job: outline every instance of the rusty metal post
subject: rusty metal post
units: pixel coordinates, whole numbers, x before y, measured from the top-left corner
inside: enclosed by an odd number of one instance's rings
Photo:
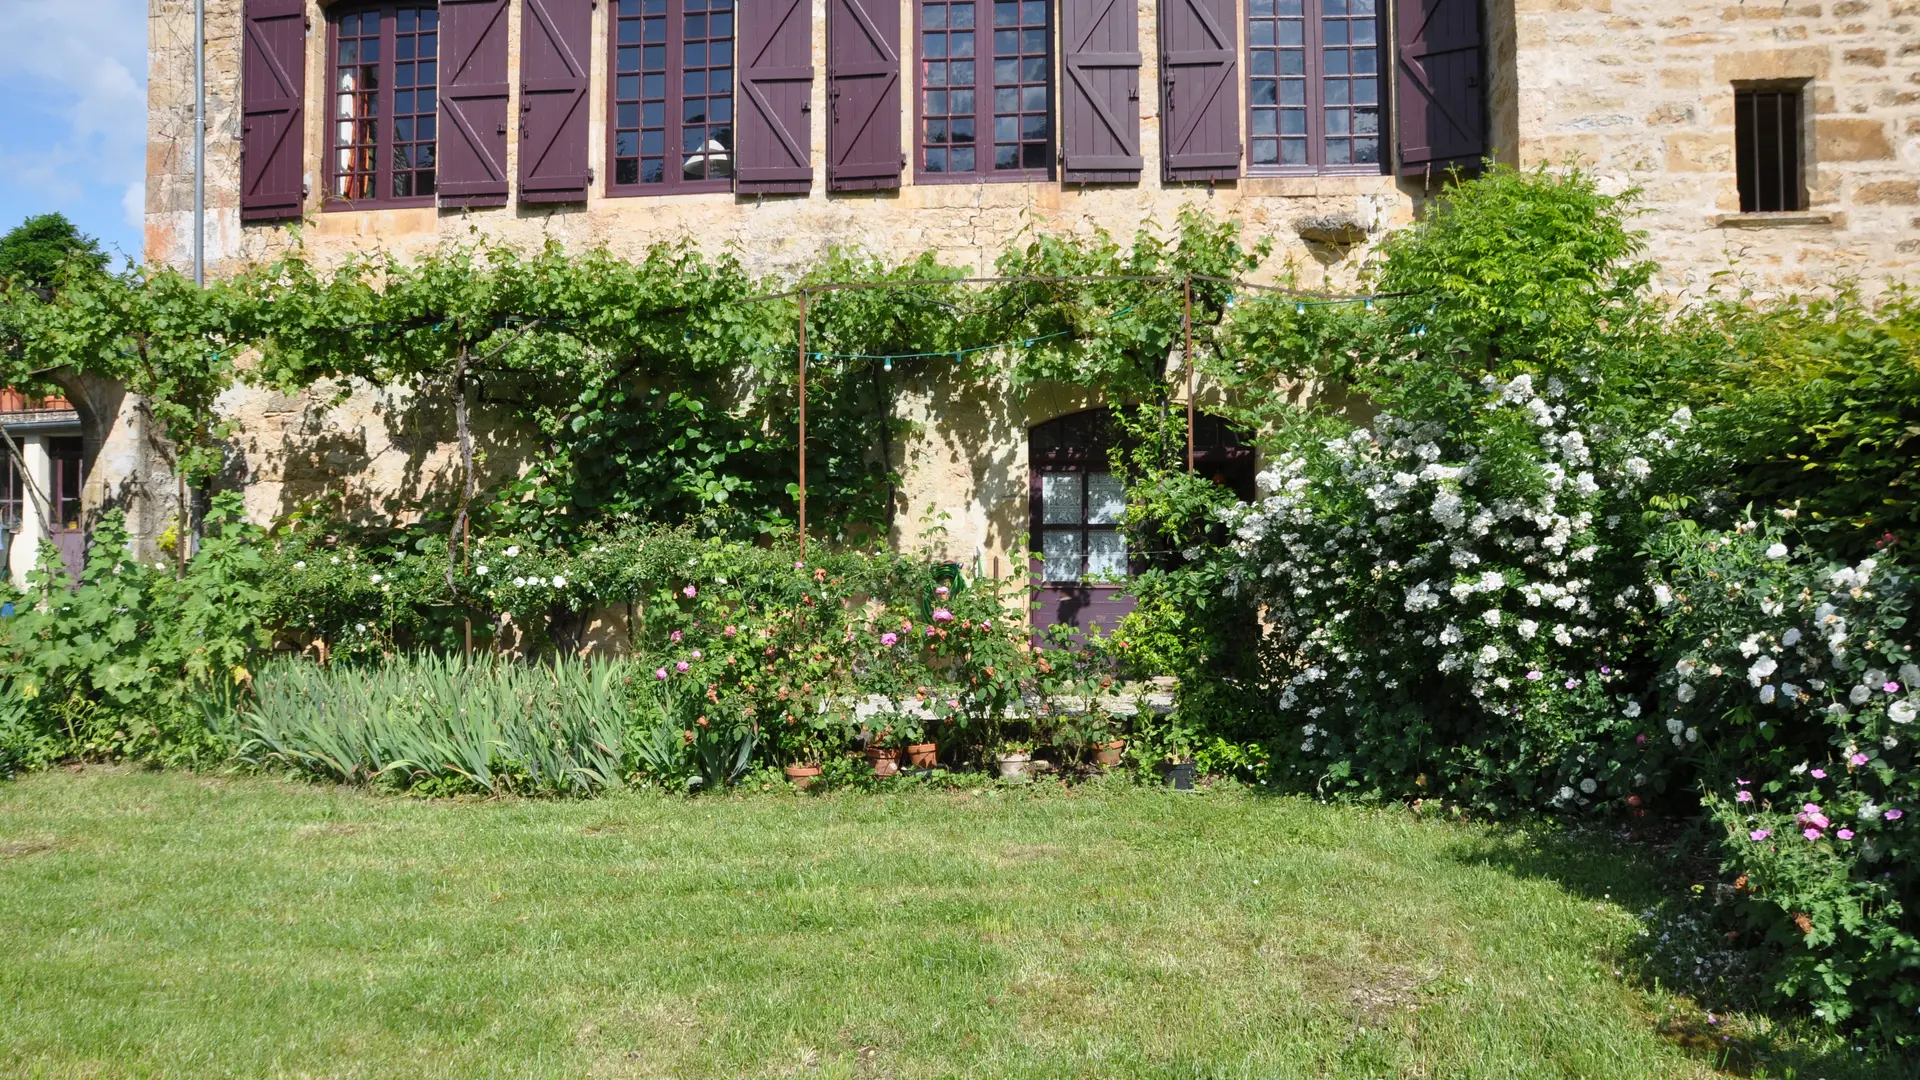
[[[800,558],[805,559],[807,538],[807,488],[806,457],[807,349],[806,326],[808,292],[803,288],[799,293],[798,360],[798,537]]]
[[[1190,473],[1196,471],[1195,421],[1196,417],[1192,329],[1192,279],[1190,274],[1184,281],[1184,315],[1183,320],[1187,407],[1187,465]]]

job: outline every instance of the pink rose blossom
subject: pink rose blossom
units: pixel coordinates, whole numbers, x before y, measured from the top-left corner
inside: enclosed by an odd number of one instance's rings
[[[942,585],[937,587],[935,591],[936,595],[944,599],[950,595],[951,591],[948,586]]]
[[[703,658],[703,654],[701,650],[696,649],[691,652],[691,657],[695,660],[699,660]]]
[[[1526,677],[1528,681],[1541,681],[1544,677],[1542,672],[1535,670],[1527,672]]]
[[[676,672],[685,673],[690,670],[690,662],[682,660],[675,665]]]
[[[1803,830],[1803,835],[1809,842],[1816,841],[1822,838],[1823,834],[1820,829],[1810,827]]]
[[[980,624],[980,630],[984,632],[990,632],[992,628],[991,624],[991,620],[983,620]]]
[[[1636,744],[1643,746],[1648,742],[1648,737],[1645,733],[1641,733],[1636,736]]]
[[[1743,790],[1737,793],[1736,800],[1741,803],[1749,803],[1754,799],[1751,793]]]
[[[671,643],[680,643],[683,639],[683,632],[679,630],[674,630],[669,635]]]
[[[883,646],[891,648],[897,644],[899,639],[897,634],[890,632],[880,635],[880,641]]]
[[[1754,842],[1760,842],[1766,840],[1771,834],[1770,830],[1762,829],[1755,829],[1750,834],[1750,839]]]
[[[794,570],[799,571],[804,569],[804,561],[796,561],[793,565]]]
[[[669,677],[666,668],[663,667],[656,669],[655,674],[657,680],[665,680]]]
[[[954,616],[952,612],[946,609],[942,608],[935,610],[932,614],[933,621],[938,622],[950,622],[954,620]]]
[[[1855,835],[1851,829],[1842,828],[1835,833],[1839,839],[1843,841],[1849,841],[1853,839]]]
[[[692,599],[696,597],[698,592],[696,586],[689,584],[682,591],[683,595],[688,599]]]
[[[1888,681],[1883,686],[1883,692],[1890,694],[1894,694],[1899,692],[1901,688],[1901,684],[1896,681]]]
[[[1824,769],[1812,769],[1810,775],[1815,779],[1824,779],[1828,776]]]
[[[738,632],[737,626],[731,624],[726,626],[723,632],[725,637],[732,638],[736,636]]]
[[[1902,819],[1904,815],[1903,811],[1896,809],[1888,809],[1883,816],[1886,821],[1896,821]]]
[[[1849,764],[1855,767],[1859,767],[1864,766],[1870,762],[1868,756],[1862,753],[1856,753],[1849,758]]]

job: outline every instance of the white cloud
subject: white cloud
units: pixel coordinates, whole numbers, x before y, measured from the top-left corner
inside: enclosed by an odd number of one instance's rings
[[[145,214],[145,184],[141,181],[135,181],[127,185],[123,193],[121,204],[125,221],[130,228],[143,230]]]
[[[8,61],[0,71],[0,92],[8,103],[3,156],[11,165],[31,156],[42,164],[9,177],[16,185],[38,187],[54,197],[71,196],[81,184],[106,183],[116,190],[143,175],[145,158],[147,9],[144,0],[0,0],[0,41],[8,42]],[[81,176],[67,176],[75,170],[86,170]]]

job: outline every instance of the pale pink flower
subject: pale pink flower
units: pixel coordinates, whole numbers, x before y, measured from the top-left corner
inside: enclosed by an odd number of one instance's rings
[[[1856,834],[1850,829],[1842,828],[1835,833],[1839,839],[1843,841],[1849,841],[1853,839]]]
[[[1754,842],[1760,842],[1766,840],[1771,834],[1770,830],[1762,829],[1755,829],[1750,834],[1750,839]]]

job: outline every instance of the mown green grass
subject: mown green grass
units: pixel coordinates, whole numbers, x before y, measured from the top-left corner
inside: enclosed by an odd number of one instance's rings
[[[0,1072],[7,1076],[672,1077],[1699,1077],[1716,1075],[1708,1059],[1659,1035],[1647,993],[1616,973],[1638,927],[1629,891],[1647,884],[1600,852],[1531,844],[1407,815],[1221,793],[1188,796],[1112,783],[1073,790],[680,799],[631,794],[583,802],[406,800],[293,782],[90,769],[0,783]]]

